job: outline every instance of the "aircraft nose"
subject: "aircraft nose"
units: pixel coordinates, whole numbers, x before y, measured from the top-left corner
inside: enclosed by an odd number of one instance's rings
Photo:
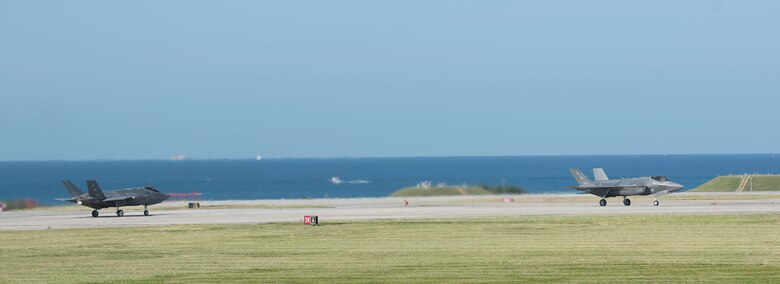
[[[672,183],[669,185],[670,191],[676,191],[680,190],[684,188],[685,187],[680,184],[676,183]]]

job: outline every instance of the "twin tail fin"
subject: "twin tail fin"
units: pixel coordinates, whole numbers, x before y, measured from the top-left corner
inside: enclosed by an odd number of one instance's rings
[[[71,196],[75,198],[80,196],[84,193],[69,180],[64,180],[66,181],[63,181],[64,186],[66,187],[69,192]]]
[[[88,180],[87,183],[88,188],[89,196],[92,197],[99,199],[104,199],[105,197],[104,193],[103,192],[100,188],[96,180]]]
[[[580,186],[589,186],[593,185],[593,183],[588,177],[584,175],[582,171],[577,168],[571,168],[570,171],[572,175],[577,181]]]

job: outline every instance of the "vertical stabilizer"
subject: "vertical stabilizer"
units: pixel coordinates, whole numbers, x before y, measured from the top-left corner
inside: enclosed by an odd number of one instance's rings
[[[582,171],[576,168],[571,168],[570,171],[574,178],[576,179],[580,186],[586,186],[593,185],[592,181],[586,176],[582,173]]]
[[[595,181],[605,181],[609,180],[609,179],[604,170],[602,169],[604,168],[593,168],[593,172]]]
[[[87,183],[88,188],[89,196],[100,199],[104,199],[105,197],[104,193],[103,193],[98,184],[95,180],[88,180]]]
[[[82,195],[84,193],[69,180],[65,180],[66,181],[63,181],[64,186],[65,186],[71,195],[73,197],[77,197]]]

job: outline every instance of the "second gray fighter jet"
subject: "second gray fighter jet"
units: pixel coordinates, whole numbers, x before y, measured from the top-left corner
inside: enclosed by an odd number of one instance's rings
[[[624,205],[629,207],[632,203],[626,196],[645,195],[652,195],[655,199],[652,205],[659,206],[658,196],[664,195],[678,191],[684,187],[681,185],[673,182],[664,176],[643,177],[622,179],[610,180],[602,168],[593,168],[594,180],[593,182],[577,168],[573,168],[569,170],[579,184],[579,186],[570,186],[569,188],[580,190],[603,198],[599,202],[599,206],[607,206],[606,198],[611,197],[622,196]]]

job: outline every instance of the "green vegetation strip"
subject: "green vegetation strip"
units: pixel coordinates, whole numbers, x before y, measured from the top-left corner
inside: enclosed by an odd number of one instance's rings
[[[735,192],[743,179],[743,176],[719,176],[707,182],[696,188],[689,190],[692,192]],[[751,178],[753,182],[747,184],[744,190],[745,192],[754,191],[780,191],[780,176],[772,175],[755,175]]]
[[[700,186],[690,190],[692,192],[735,192],[741,181],[743,177],[739,176],[721,176],[710,180]]]
[[[352,222],[332,223],[322,219],[323,226],[315,227],[296,224],[176,226],[131,228],[22,231],[0,231],[0,273],[4,283],[107,282],[150,283],[163,282],[185,283],[290,282],[385,282],[396,283],[419,282],[616,282],[711,282],[724,283],[747,282],[780,283],[780,215],[759,215],[562,216],[404,221]]]
[[[749,183],[746,187],[744,191],[780,191],[780,176],[752,176],[752,188]]]

